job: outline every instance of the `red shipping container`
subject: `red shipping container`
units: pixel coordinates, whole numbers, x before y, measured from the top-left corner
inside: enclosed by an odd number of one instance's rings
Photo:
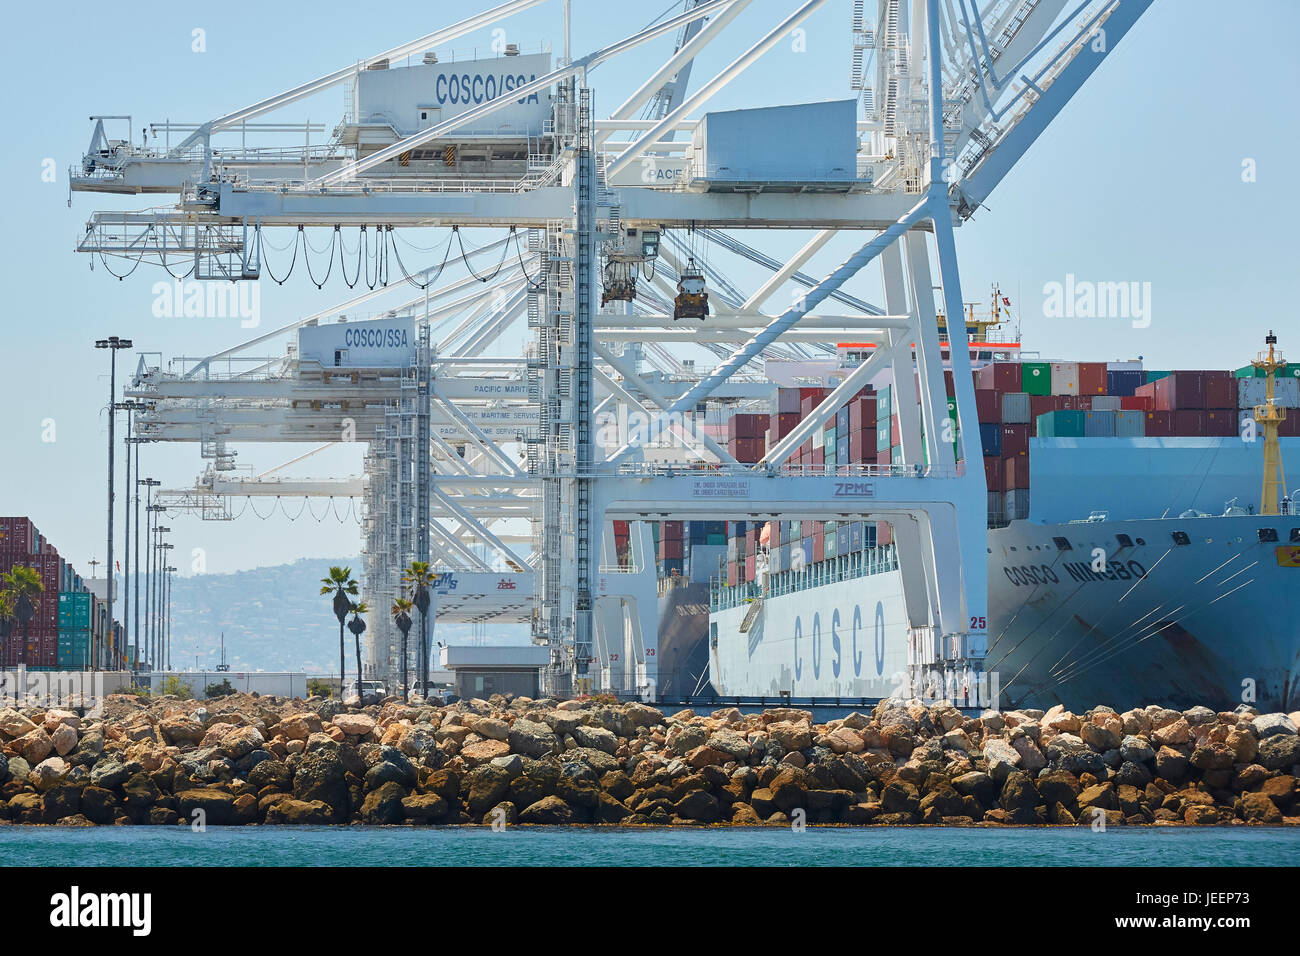
[[[874,430],[869,432],[859,431],[852,431],[849,436],[849,449],[850,463],[855,464],[866,463],[866,454],[869,446],[873,459],[875,454],[875,435]]]
[[[986,478],[987,491],[992,492],[999,492],[1004,491],[1005,471],[1002,458],[994,456],[985,456],[983,460]]]
[[[1079,362],[1078,367],[1078,376],[1079,392],[1081,396],[1087,396],[1105,394],[1107,390],[1107,371],[1105,363],[1091,363]]]
[[[737,562],[732,561],[727,563],[727,568],[726,572],[727,578],[727,584],[730,586],[736,586],[738,583],[738,573]]]
[[[1208,410],[1236,409],[1238,400],[1236,379],[1231,373],[1224,371],[1204,372],[1204,388],[1205,396],[1204,407]]]
[[[1300,409],[1286,409],[1287,414],[1285,422],[1279,424],[1278,433],[1280,437],[1300,437]]]
[[[1239,432],[1239,415],[1244,414],[1235,410],[1215,409],[1205,412],[1206,422],[1205,435],[1212,437],[1235,437]]]
[[[627,537],[630,532],[630,522],[616,520],[612,522],[613,526],[613,531],[616,537]]]
[[[892,544],[892,526],[887,522],[876,522],[877,534],[877,544],[881,546]]]
[[[996,362],[978,369],[978,387],[992,390],[1000,393],[1021,391],[1022,375],[1020,363]]]
[[[812,538],[813,548],[813,562],[819,562],[825,559],[824,534],[820,529]]]
[[[1031,420],[1035,422],[1040,415],[1063,409],[1064,405],[1061,396],[1043,396],[1031,395],[1029,399]]]
[[[977,416],[980,423],[991,424],[1001,422],[1001,395],[993,389],[977,388],[975,393],[976,399]]]
[[[899,420],[897,416],[891,417],[891,446],[898,446],[902,444],[900,431]]]
[[[1196,410],[1205,408],[1204,373],[1191,371],[1175,371],[1155,382],[1155,409],[1161,411]]]
[[[744,463],[756,463],[762,458],[765,451],[765,440],[761,438],[738,438],[728,441],[728,451],[738,461]]]
[[[1174,427],[1173,412],[1159,410],[1146,412],[1145,437],[1171,437],[1175,434]]]
[[[815,399],[819,402],[829,395],[831,390],[823,387],[800,387],[799,389],[801,404],[811,398]]]
[[[1196,409],[1180,409],[1173,412],[1174,420],[1174,435],[1181,437],[1204,437],[1207,433],[1206,413],[1202,410]]]
[[[674,559],[682,559],[684,556],[684,545],[682,539],[671,540],[665,539],[661,539],[659,546],[659,558],[671,560]]]
[[[1029,460],[1028,455],[1009,457],[1005,459],[1004,490],[1029,489]]]
[[[1060,401],[1061,410],[1072,410],[1089,411],[1092,407],[1091,396],[1075,395],[1067,395],[1065,396],[1053,396]]]
[[[824,466],[825,462],[825,456],[824,447],[816,447],[811,450],[811,464],[816,467]]]
[[[1135,395],[1133,396],[1125,396],[1121,397],[1121,409],[1148,412],[1154,410],[1154,397],[1150,395]],[[1143,386],[1144,389],[1150,386]]]
[[[945,369],[944,374],[946,397],[955,397],[955,381],[953,373],[951,369]],[[1010,390],[1014,391],[1019,390],[1018,387]],[[1016,377],[1019,378],[1019,373]]]
[[[728,420],[728,440],[733,441],[737,439],[761,439],[769,424],[769,415],[743,413],[734,415]]]
[[[800,536],[806,538],[811,537],[815,534],[816,528],[816,522],[808,521],[801,521]]]
[[[745,580],[752,583],[756,578],[756,554],[748,554],[745,559]]]
[[[810,456],[813,450],[812,438],[811,438],[800,446],[798,452],[801,458],[806,458]]]
[[[1028,453],[1028,446],[1029,430],[1027,425],[1018,424],[1002,425],[1002,455],[1006,457]]]
[[[773,442],[788,435],[799,423],[802,416],[796,411],[795,413],[783,413],[770,416],[768,430],[768,441]]]
[[[885,449],[881,450],[877,450],[876,457],[876,465],[887,466],[892,463],[892,455],[890,449]]]
[[[661,539],[671,539],[682,540],[684,528],[682,521],[666,521],[661,523],[660,535]]]
[[[856,398],[848,405],[849,413],[850,432],[872,430],[873,434],[877,420],[877,404],[875,398]]]

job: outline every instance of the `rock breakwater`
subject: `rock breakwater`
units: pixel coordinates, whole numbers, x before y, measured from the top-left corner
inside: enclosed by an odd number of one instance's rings
[[[492,698],[436,707],[400,703],[348,709],[329,699],[292,700],[242,695],[205,702],[123,696],[110,696],[100,717],[56,709],[0,710],[0,822],[15,824],[107,825],[397,824],[840,825],[1170,825],[1300,825],[1300,714],[1261,714],[1246,706],[1224,714],[1200,707],[1181,712],[1152,706],[1118,713],[1104,706],[1076,715],[1061,708],[963,714],[951,706],[887,699],[868,712],[816,724],[808,711],[782,707],[747,715],[734,708],[668,713],[646,704]]]

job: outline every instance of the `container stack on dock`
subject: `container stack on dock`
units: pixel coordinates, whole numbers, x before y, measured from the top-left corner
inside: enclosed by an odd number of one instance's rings
[[[91,593],[85,581],[45,538],[28,517],[0,517],[0,575],[18,566],[30,567],[39,574],[44,589],[37,602],[36,613],[27,625],[26,647],[22,647],[24,630],[16,622],[9,640],[0,641],[0,661],[8,668],[24,663],[30,670],[60,670],[89,668],[91,664],[91,649],[97,646],[106,650],[122,646],[120,625],[109,625],[107,604]]]

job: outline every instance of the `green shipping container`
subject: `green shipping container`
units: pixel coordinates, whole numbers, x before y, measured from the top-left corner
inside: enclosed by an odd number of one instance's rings
[[[87,592],[61,592],[58,596],[58,627],[63,628],[81,628],[88,627],[90,623],[91,595]]]
[[[1146,370],[1145,373],[1145,383],[1149,384],[1158,380],[1169,376],[1172,372],[1165,370],[1166,371]]]
[[[836,531],[827,530],[824,534],[824,558],[832,558],[837,556],[837,541],[838,535]]]
[[[1059,437],[1084,437],[1085,412],[1079,410],[1058,410],[1040,415],[1037,419],[1037,436],[1042,438]]]
[[[1031,362],[1033,363],[1021,363],[1021,391],[1031,395],[1042,396],[1051,395],[1051,363]]]
[[[1235,370],[1235,378],[1267,378],[1266,374],[1263,370],[1257,369],[1251,365],[1247,365]],[[1278,378],[1287,377],[1300,378],[1300,363],[1289,363],[1275,373]]]

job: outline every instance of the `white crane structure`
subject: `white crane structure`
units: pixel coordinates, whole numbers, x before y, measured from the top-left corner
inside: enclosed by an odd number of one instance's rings
[[[794,1],[784,19],[759,24],[747,0],[688,0],[643,30],[571,59],[568,0],[563,4],[564,58],[504,45],[490,59],[463,59],[450,43],[544,1],[514,0],[205,123],[152,125],[153,144],[107,139],[114,117],[98,117],[73,190],[172,196],[172,204],[142,211],[94,213],[77,247],[104,262],[149,263],[224,287],[307,266],[313,282],[367,283],[360,295],[211,356],[141,366],[131,392],[149,403],[134,427],[146,439],[197,442],[211,465],[195,487],[159,494],[161,503],[222,520],[235,497],[360,498],[367,588],[380,612],[368,631],[370,668],[383,677],[396,673],[395,630],[381,609],[410,559],[430,560],[440,573],[438,615],[529,620],[534,640],[552,648],[549,691],[642,691],[655,683],[655,563],[648,522],[666,520],[886,520],[893,523],[908,608],[911,663],[967,686],[981,671],[987,643],[986,494],[966,327],[938,318],[964,314],[953,236],[1149,6],[1150,0],[878,0],[843,4],[854,50],[845,100],[768,108],[753,89],[754,109],[708,113],[708,102],[725,87],[744,88],[745,71],[829,1]],[[873,377],[889,370],[896,384],[917,381],[916,400],[897,402],[903,462],[807,468],[789,457]],[[765,409],[776,389],[812,369],[838,386],[758,463],[739,463],[704,426],[734,408]],[[239,471],[234,446],[265,442],[367,442],[364,476],[307,481]],[[673,52],[605,117],[593,110],[593,91],[619,54],[673,36]],[[264,115],[339,85],[350,105],[327,140],[321,124],[264,121]],[[691,66],[717,35],[747,27],[763,31],[750,48],[701,84]],[[683,270],[708,285],[704,318],[673,318]],[[842,233],[858,247],[822,278],[802,270]],[[885,301],[873,305],[843,287],[870,263],[880,267]],[[807,237],[794,254],[762,252],[763,237],[794,230]],[[617,561],[608,522],[633,522],[631,559]],[[959,435],[949,427],[944,367],[953,371]],[[872,350],[864,362],[846,363],[835,346],[848,340]],[[416,233],[436,238],[432,253],[402,252]],[[762,278],[746,291],[724,258]],[[369,322],[368,302],[407,293]],[[716,357],[716,367],[699,371],[691,354]],[[276,339],[288,340],[283,354],[265,355]],[[611,441],[600,422],[622,422]]]

